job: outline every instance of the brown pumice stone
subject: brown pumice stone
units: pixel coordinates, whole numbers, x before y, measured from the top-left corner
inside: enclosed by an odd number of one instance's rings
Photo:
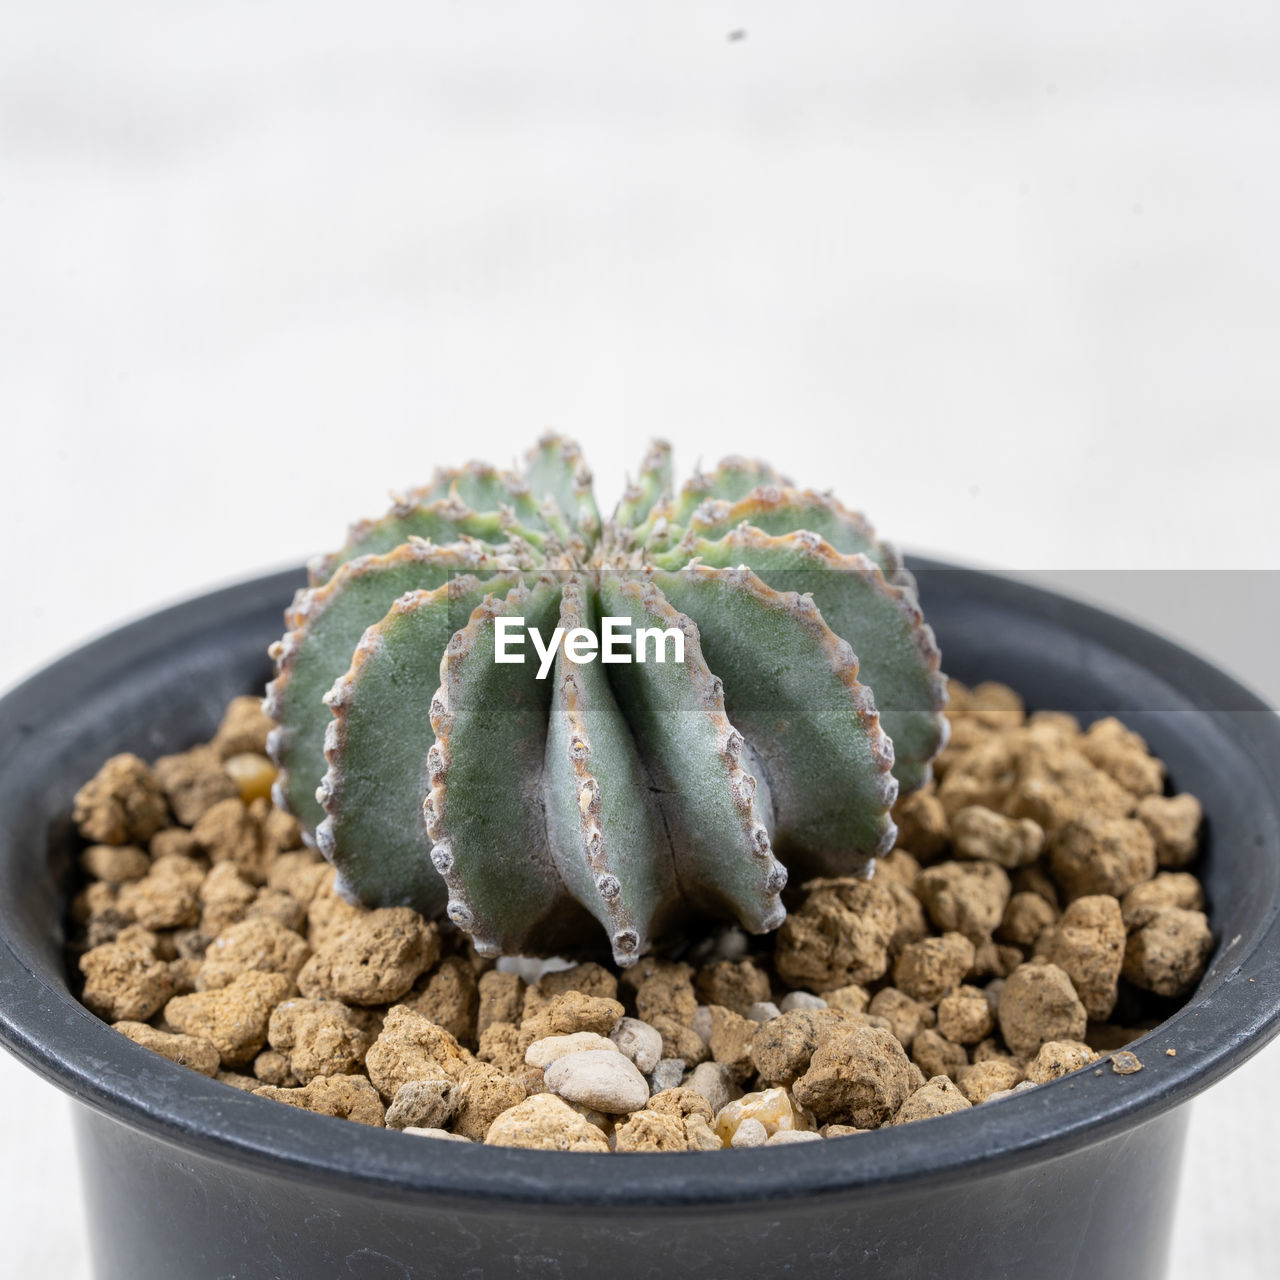
[[[238,797],[238,788],[222,767],[220,756],[208,744],[201,744],[183,753],[162,757],[155,762],[154,771],[155,779],[163,789],[175,817],[183,827],[193,827],[212,806],[222,801]]]
[[[807,897],[799,909],[789,913],[778,933],[773,963],[780,977],[793,985],[819,993],[851,983],[865,983],[882,977],[889,965],[889,948],[898,919],[893,897],[887,888],[874,882],[850,878],[817,880],[805,886]]]
[[[121,754],[106,761],[97,774],[78,791],[75,797],[73,816],[80,833],[87,841],[108,845],[124,845],[134,842],[145,843],[168,823],[168,805],[160,782],[149,765],[135,755]]]
[[[964,1047],[949,1040],[936,1029],[929,1028],[919,1033],[911,1044],[911,1061],[921,1070],[924,1080],[941,1075],[956,1077],[969,1061]]]
[[[265,1044],[270,1015],[277,1005],[290,994],[293,984],[280,974],[245,970],[228,984],[215,990],[174,997],[165,1006],[164,1019],[176,1031],[205,1038],[219,1050],[224,1067],[232,1068],[247,1064]]]
[[[355,1022],[348,1007],[336,1001],[292,999],[277,1005],[271,1015],[268,1027],[268,1040],[273,1049],[286,1056],[290,1071],[298,1081],[305,1084],[317,1076],[355,1073],[360,1070],[371,1041],[368,1035]]]
[[[1007,872],[996,863],[985,861],[951,861],[937,864],[922,871],[917,879],[915,889],[925,906],[931,921],[939,931],[961,933],[977,946],[990,937],[999,925],[1011,893],[1011,886]]]
[[[927,1080],[925,1084],[910,1095],[889,1122],[893,1126],[970,1109],[972,1104],[947,1075],[940,1075]]]
[[[1129,935],[1123,965],[1124,976],[1137,986],[1161,996],[1174,997],[1188,994],[1198,980],[1212,951],[1213,937],[1206,916],[1201,912],[1166,906]]]
[[[1089,1065],[1096,1060],[1097,1054],[1086,1044],[1079,1041],[1064,1040],[1045,1042],[1026,1067],[1025,1078],[1040,1085]]]
[[[1068,899],[1097,894],[1118,897],[1155,874],[1157,864],[1155,842],[1148,828],[1138,820],[1120,817],[1110,818],[1087,814],[1063,824],[1051,842],[1050,864],[1052,873]]]
[[[1078,1040],[1083,1037],[1087,1023],[1086,1012],[1067,973],[1056,965],[1045,963],[1021,965],[1005,982],[1000,994],[998,1012],[1000,1029],[1005,1041],[1013,1051],[1025,1057],[1034,1055],[1045,1042],[1052,1040]]]
[[[334,998],[361,1005],[378,1005],[393,1002],[409,992],[418,977],[438,960],[440,953],[439,930],[408,907],[373,910],[355,920],[350,926],[327,943],[309,959],[298,976],[298,984],[304,995],[319,998]]]
[[[827,1039],[815,1053],[806,1072],[794,1085],[793,1096],[823,1123],[850,1123],[860,1128],[878,1127],[892,1116],[912,1093],[910,1063],[903,1048],[890,1031],[873,1027],[852,1027]]]
[[[1048,900],[1038,893],[1029,891],[1021,891],[1013,893],[1005,909],[996,937],[1000,942],[1024,948],[1033,947],[1042,932],[1058,919],[1058,911]]]
[[[165,855],[155,859],[146,875],[121,886],[116,904],[122,912],[148,929],[167,930],[197,924],[200,915],[199,892],[206,875],[207,867],[194,859],[179,855]]]
[[[301,1088],[283,1088],[264,1086],[254,1090],[256,1096],[272,1099],[293,1106],[379,1128],[384,1127],[384,1108],[376,1091],[365,1077],[352,1075],[319,1076]]]
[[[1194,797],[1160,795],[1164,769],[1118,721],[1083,728],[1060,712],[1026,713],[1017,695],[994,684],[967,691],[953,682],[953,734],[932,782],[898,802],[899,846],[881,859],[873,880],[823,878],[798,887],[782,930],[756,940],[734,931],[691,951],[702,964],[647,954],[628,970],[589,960],[530,981],[478,957],[450,926],[427,921],[409,908],[364,909],[337,895],[332,869],[302,843],[297,821],[245,791],[260,786],[266,723],[254,698],[233,701],[213,742],[148,765],[135,757],[113,757],[76,798],[87,884],[72,902],[69,954],[82,975],[84,1003],[138,1044],[232,1087],[331,1116],[461,1141],[566,1150],[670,1153],[825,1140],[963,1111],[1059,1079],[1138,1038],[1198,982],[1213,946],[1200,883],[1189,870],[1202,817]],[[548,1072],[557,1088],[624,1110],[611,1114],[548,1090]]]
[[[1138,819],[1145,825],[1155,839],[1158,865],[1162,868],[1182,868],[1193,861],[1198,850],[1198,835],[1202,819],[1201,805],[1194,796],[1185,793],[1174,796],[1146,795],[1138,803],[1136,811]]]
[[[207,1040],[197,1037],[160,1031],[143,1022],[121,1021],[113,1024],[114,1029],[143,1046],[180,1065],[186,1066],[202,1075],[213,1077],[220,1068],[220,1056],[218,1050]]]
[[[976,953],[973,944],[960,933],[950,932],[938,937],[926,938],[905,948],[895,964],[893,978],[898,988],[926,1005],[936,1005],[949,990],[959,985],[972,966]]]
[[[951,822],[952,842],[960,858],[993,862],[1009,870],[1034,863],[1044,849],[1044,831],[1030,818],[1013,819],[992,809],[974,805],[958,810]]]
[[[167,963],[158,960],[155,953],[156,937],[140,926],[132,926],[118,933],[114,940],[86,951],[79,959],[79,969],[85,979],[81,998],[91,1010],[108,1021],[144,1021],[151,1018],[174,993],[174,986]]]
[[[974,1063],[958,1070],[957,1083],[960,1090],[971,1103],[977,1104],[987,1100],[992,1093],[1012,1088],[1024,1079],[1023,1069],[1011,1062],[993,1059]]]
[[[226,986],[242,972],[253,971],[281,974],[293,985],[310,954],[306,942],[297,934],[270,918],[252,918],[230,925],[208,944],[196,982],[197,989],[202,991]]]

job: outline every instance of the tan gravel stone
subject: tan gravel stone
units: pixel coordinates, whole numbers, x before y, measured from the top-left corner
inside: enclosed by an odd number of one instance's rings
[[[1009,870],[1036,862],[1043,850],[1045,838],[1043,829],[1030,818],[1013,818],[982,806],[968,806],[956,812],[951,822],[952,839],[958,858],[991,861]]]
[[[889,948],[897,923],[897,911],[891,891],[876,882],[849,878],[814,881],[807,887],[808,894],[798,910],[789,913],[777,935],[774,958],[777,972],[788,984],[821,993],[853,983],[865,983],[882,977],[889,967]]]
[[[1010,1090],[1024,1078],[1022,1069],[1012,1062],[992,1059],[960,1068],[956,1078],[960,1091],[972,1104],[978,1104],[988,1099],[991,1094],[997,1091]]]
[[[88,842],[110,845],[121,845],[146,842],[168,822],[168,807],[162,788],[151,767],[135,755],[125,753],[108,758],[93,778],[78,790],[74,801],[73,818],[80,833]]]
[[[154,776],[167,797],[168,803],[179,823],[192,828],[212,806],[238,795],[235,784],[222,768],[220,755],[209,745],[201,745],[182,753],[162,757],[154,763]]]
[[[298,986],[304,995],[314,998],[331,998],[358,1005],[388,1004],[407,994],[423,971],[435,964],[440,954],[439,930],[407,906],[367,911],[319,949],[309,960],[298,975]]]
[[[984,992],[978,987],[963,985],[948,993],[939,1003],[937,1010],[937,1028],[941,1035],[956,1044],[963,1045],[976,1044],[991,1034],[994,1027],[994,1013]]]
[[[905,948],[894,964],[893,979],[898,988],[913,998],[928,1005],[935,1005],[950,990],[961,983],[973,964],[975,949],[971,941],[958,932],[948,932],[939,937],[926,938]]]
[[[1003,868],[992,862],[967,862],[954,861],[937,864],[922,871],[917,881],[916,890],[935,926],[941,931],[961,933],[976,945],[982,940],[991,936],[1000,923],[1011,892],[1009,877]]]
[[[1158,866],[1177,870],[1188,865],[1197,857],[1202,813],[1199,801],[1192,795],[1184,793],[1175,796],[1147,795],[1138,801],[1137,816],[1155,839]]]
[[[1074,985],[1089,1018],[1102,1021],[1109,1017],[1116,1003],[1119,979],[1125,952],[1126,931],[1119,902],[1111,895],[1092,895],[1076,899],[1068,905],[1059,922],[1044,931],[1037,942],[1036,953],[1065,971]]]
[[[249,971],[241,974],[227,986],[215,990],[174,997],[164,1006],[164,1020],[175,1030],[208,1040],[219,1050],[224,1067],[233,1068],[249,1063],[266,1042],[269,1019],[273,1008],[287,996],[292,984],[280,974]]]
[[[1109,895],[1119,898],[1136,885],[1153,877],[1156,870],[1155,841],[1147,827],[1137,819],[1104,817],[1088,814],[1064,824],[1051,842],[1050,863],[1053,876],[1068,900],[1093,895]]]
[[[938,1075],[928,1080],[923,1087],[915,1091],[900,1107],[888,1124],[899,1125],[927,1119],[969,1109],[973,1105],[947,1075]]]
[[[367,1052],[365,1062],[369,1077],[385,1100],[391,1102],[402,1085],[413,1080],[445,1078],[458,1081],[471,1058],[450,1033],[403,1005],[396,1005],[388,1011],[381,1033]]]
[[[968,1057],[963,1046],[950,1041],[936,1029],[925,1029],[914,1038],[911,1048],[911,1060],[920,1070],[926,1080],[941,1075],[956,1078],[968,1063]]]
[[[1206,916],[1201,912],[1169,907],[1160,911],[1129,936],[1123,963],[1123,975],[1138,987],[1164,997],[1181,996],[1192,990],[1202,975],[1214,947],[1214,938]]]
[[[308,1084],[299,1088],[282,1088],[263,1086],[254,1091],[257,1096],[271,1099],[321,1114],[350,1120],[373,1127],[384,1127],[384,1108],[376,1090],[365,1077],[353,1075],[317,1076]]]
[[[609,1152],[609,1143],[603,1132],[576,1112],[562,1099],[551,1093],[542,1093],[530,1097],[496,1117],[491,1124],[484,1140],[487,1145],[501,1145],[544,1150]]]
[[[334,1000],[294,999],[282,1002],[272,1012],[268,1026],[268,1040],[273,1048],[287,1055],[291,1071],[299,1081],[305,1083],[319,1075],[354,1074],[361,1068],[372,1039],[357,1024],[346,1006]]]
[[[860,1128],[876,1127],[895,1113],[911,1091],[911,1065],[901,1045],[890,1031],[872,1027],[855,1027],[828,1038],[815,1052],[807,1072],[792,1086],[795,1099],[811,1110],[821,1123],[851,1123]]]
[[[309,948],[302,937],[271,919],[255,918],[230,925],[208,945],[197,982],[197,990],[208,990],[226,986],[241,973],[248,971],[278,973],[287,979],[292,987],[310,954]]]
[[[1093,1063],[1098,1056],[1087,1044],[1072,1040],[1046,1042],[1027,1065],[1025,1073],[1026,1079],[1037,1084],[1047,1083]]]
[[[493,1121],[505,1111],[525,1100],[527,1092],[524,1086],[488,1063],[472,1062],[464,1067],[450,1095],[450,1100],[454,1108],[453,1131],[475,1141],[483,1141]]]
[[[219,1068],[220,1056],[217,1049],[208,1041],[198,1037],[160,1031],[143,1022],[125,1020],[113,1023],[113,1028],[133,1041],[181,1066],[185,1066],[205,1076],[213,1077]]]
[[[1001,992],[998,1011],[999,1025],[1005,1041],[1014,1052],[1028,1058],[1034,1056],[1045,1042],[1060,1040],[1081,1040],[1086,1032],[1087,1016],[1068,975],[1058,965],[1029,963],[1021,966],[1006,980]]]

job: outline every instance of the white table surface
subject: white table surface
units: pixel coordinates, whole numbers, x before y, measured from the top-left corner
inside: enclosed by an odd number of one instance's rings
[[[175,598],[333,545],[349,518],[379,511],[384,493],[474,454],[506,462],[547,424],[582,438],[608,499],[652,432],[672,436],[683,464],[735,450],[777,459],[802,482],[830,485],[907,546],[1044,577],[1141,617],[1212,656],[1280,703],[1275,665],[1280,297],[1280,12],[1274,5],[1117,3],[860,6],[755,3],[330,5],[52,2],[11,11],[0,46],[0,540],[0,687],[105,628]],[[1275,1274],[1276,1046],[1196,1103],[1170,1277]],[[0,1060],[0,1272],[79,1279],[89,1274],[64,1100],[6,1057]]]

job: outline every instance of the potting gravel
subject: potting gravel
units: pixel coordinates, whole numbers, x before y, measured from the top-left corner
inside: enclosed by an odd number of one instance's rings
[[[950,681],[952,739],[936,762],[934,781],[897,803],[898,845],[869,879],[818,878],[789,892],[789,915],[777,934],[756,938],[718,927],[679,954],[649,955],[627,970],[589,960],[571,966],[479,958],[462,935],[405,907],[366,910],[338,896],[332,870],[269,798],[274,769],[264,752],[270,724],[255,697],[235,698],[211,742],[148,764],[132,754],[109,759],[74,801],[85,884],[72,903],[69,951],[85,1005],[139,1045],[235,1088],[323,1114],[416,1135],[496,1145],[593,1152],[702,1151],[830,1139],[984,1106],[1110,1058],[1115,1072],[1141,1069],[1125,1045],[1161,1022],[1196,985],[1214,944],[1194,863],[1202,814],[1192,795],[1166,795],[1165,769],[1139,736],[1111,717],[1083,727],[1064,712],[1026,712],[1016,692],[992,682],[969,689]]]

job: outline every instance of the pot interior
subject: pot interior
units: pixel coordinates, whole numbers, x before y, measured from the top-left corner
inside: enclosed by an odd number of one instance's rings
[[[997,575],[913,560],[926,614],[938,634],[946,672],[969,684],[990,678],[1014,686],[1032,707],[1069,710],[1085,721],[1112,714],[1143,735],[1168,768],[1172,788],[1194,792],[1207,813],[1202,874],[1218,947],[1199,989],[1184,1009],[1134,1047],[1148,1069],[1130,1078],[1084,1073],[1068,1095],[1063,1081],[941,1123],[873,1133],[851,1142],[768,1152],[796,1194],[904,1177],[934,1176],[1050,1141],[1081,1144],[1172,1107],[1244,1060],[1276,1030],[1280,1002],[1276,965],[1280,887],[1280,735],[1275,714],[1241,686],[1185,651],[1114,617]],[[231,696],[261,689],[271,672],[265,649],[280,634],[282,610],[303,577],[287,571],[208,595],[131,625],[61,660],[6,697],[0,714],[0,991],[6,991],[0,1035],[36,1069],[101,1110],[173,1141],[206,1141],[226,1153],[295,1163],[299,1174],[323,1176],[353,1169],[391,1185],[518,1195],[526,1173],[556,1159],[556,1198],[599,1202],[617,1193],[592,1170],[601,1158],[493,1149],[460,1153],[449,1143],[424,1172],[410,1142],[248,1098],[156,1059],[97,1021],[71,996],[64,967],[62,924],[78,844],[69,818],[73,794],[110,754],[128,750],[150,759],[209,738]],[[695,1183],[708,1198],[748,1198],[771,1190],[752,1172],[761,1155],[734,1151],[713,1162],[649,1156],[627,1194],[657,1200]],[[144,1064],[149,1088],[137,1086]]]

